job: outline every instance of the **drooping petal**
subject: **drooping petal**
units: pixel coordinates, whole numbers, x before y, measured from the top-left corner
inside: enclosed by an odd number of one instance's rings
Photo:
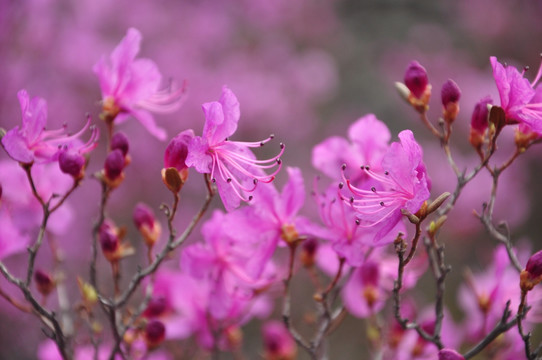
[[[150,133],[158,139],[164,141],[167,137],[167,132],[162,128],[157,126],[154,118],[151,113],[145,110],[132,110],[131,113]]]

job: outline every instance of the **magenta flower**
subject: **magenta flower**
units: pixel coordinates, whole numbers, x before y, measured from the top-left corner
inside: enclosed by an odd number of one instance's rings
[[[55,130],[45,130],[47,119],[47,105],[44,99],[37,97],[30,99],[26,90],[20,90],[18,94],[22,115],[22,127],[17,126],[6,133],[2,140],[2,145],[10,157],[19,162],[29,164],[36,161],[41,162],[57,161],[60,152],[64,150],[70,150],[82,154],[90,151],[96,147],[99,134],[98,128],[92,127],[91,137],[86,144],[81,144],[78,139],[90,126],[90,117],[82,130],[71,136],[66,133],[66,127]]]
[[[504,110],[506,114],[507,122],[512,123],[523,123],[529,126],[536,133],[542,134],[542,87],[535,87],[542,75],[542,66],[539,70],[534,80],[530,83],[524,76],[525,70],[521,74],[514,66],[504,66],[497,61],[496,57],[490,57],[490,61],[493,69],[493,73],[499,93],[501,101],[501,106]]]
[[[260,147],[271,140],[273,135],[259,142],[247,142],[231,141],[227,139],[236,131],[240,113],[238,100],[231,90],[224,85],[219,101],[210,102],[202,105],[205,116],[205,123],[202,136],[195,136],[188,145],[188,155],[185,162],[187,166],[194,167],[199,173],[209,173],[211,178],[216,184],[225,208],[229,211],[239,206],[241,201],[248,201],[253,198],[248,194],[255,190],[258,182],[270,183],[283,165],[280,158],[284,151],[284,144],[280,145],[281,151],[275,156],[266,160],[257,160],[250,148]],[[265,174],[264,169],[276,168],[271,174]]]
[[[150,112],[167,113],[177,110],[181,106],[183,101],[184,87],[177,89],[159,89],[162,77],[155,63],[148,59],[134,59],[140,50],[141,34],[137,29],[130,28],[125,36],[113,51],[108,59],[103,55],[93,68],[99,79],[102,95],[104,116],[106,120],[120,122],[126,120],[130,115],[134,117],[153,135],[161,140],[165,140],[167,136],[165,130],[157,126]]]
[[[357,217],[362,226],[369,227],[379,225],[380,229],[375,237],[375,242],[395,227],[402,217],[402,208],[414,214],[418,211],[424,201],[430,197],[430,183],[423,160],[423,152],[421,147],[416,141],[410,130],[404,130],[399,135],[400,142],[392,143],[389,150],[384,156],[381,165],[383,171],[379,172],[373,170],[368,166],[362,166],[360,170],[376,181],[376,185],[368,189],[357,187],[351,184],[351,181],[343,176],[345,182],[352,195],[350,198],[343,196],[343,200],[350,203],[357,213]]]
[[[348,136],[350,142],[344,138],[336,136],[330,137],[314,147],[312,153],[312,163],[314,167],[325,174],[330,178],[338,180],[341,176],[341,164],[347,164],[348,169],[356,169],[360,164],[368,165],[375,170],[379,168],[383,156],[388,149],[391,136],[387,127],[382,121],[378,120],[374,114],[369,114],[360,118],[349,127],[348,132]],[[361,172],[347,173],[347,175],[356,186],[359,180],[368,178]]]

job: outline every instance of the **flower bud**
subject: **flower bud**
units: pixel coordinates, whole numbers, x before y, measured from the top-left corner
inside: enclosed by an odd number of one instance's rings
[[[529,126],[521,122],[516,129],[515,134],[514,140],[517,148],[520,153],[524,152],[533,142],[540,138],[540,135],[536,132],[532,130]]]
[[[301,262],[304,266],[308,268],[313,266],[315,262],[315,259],[318,248],[318,243],[316,239],[310,238],[303,242],[301,250]]]
[[[117,132],[112,136],[111,141],[111,150],[120,150],[125,157],[127,156],[129,149],[129,143],[128,139],[125,134],[121,132]]]
[[[142,235],[148,247],[152,247],[158,239],[161,233],[161,227],[159,223],[155,221],[154,213],[151,208],[146,205],[142,203],[138,203],[135,208],[133,214],[133,219],[136,226]]]
[[[121,150],[115,149],[108,154],[105,161],[104,167],[105,177],[108,182],[110,186],[114,187],[118,186],[124,177],[123,170],[125,166],[125,158]]]
[[[531,256],[528,261],[525,268],[520,275],[520,286],[523,291],[530,291],[536,285],[542,281],[542,249]]]
[[[264,348],[264,358],[267,360],[292,360],[296,358],[297,350],[296,345],[290,334],[283,324],[277,321],[269,321],[262,328]]]
[[[151,298],[146,308],[143,313],[143,316],[150,318],[157,317],[161,315],[166,311],[167,305],[167,301],[165,297],[163,296],[157,296]]]
[[[443,114],[444,120],[449,123],[453,122],[456,118],[459,111],[459,104],[458,104],[461,94],[461,92],[457,84],[452,80],[448,79],[444,84],[441,90],[441,98],[444,109]]]
[[[112,222],[106,219],[102,225],[99,230],[99,239],[101,247],[105,257],[110,261],[117,260],[120,247],[120,239],[118,235],[118,231]]]
[[[194,132],[191,128],[180,133],[171,140],[168,145],[165,151],[164,158],[164,167],[167,168],[173,167],[180,171],[187,168],[185,161],[188,154],[188,145],[191,140],[194,136]]]
[[[89,308],[96,304],[98,300],[98,295],[96,289],[90,284],[86,282],[81,278],[77,277],[78,286],[82,297],[85,304]]]
[[[464,360],[464,357],[460,354],[454,350],[445,348],[439,351],[438,356],[438,360]]]
[[[165,339],[166,329],[164,325],[161,321],[157,320],[152,320],[147,323],[145,328],[144,337],[147,347],[151,349],[156,347],[160,345]]]
[[[78,152],[73,150],[66,149],[61,151],[58,158],[60,170],[64,173],[70,175],[76,180],[82,179],[84,176],[84,170],[86,161],[85,157]]]
[[[427,73],[424,67],[420,65],[417,61],[412,61],[409,65],[405,73],[404,82],[407,87],[415,98],[420,99],[426,90],[428,85],[428,78]]]
[[[34,279],[36,283],[36,286],[39,292],[44,296],[48,296],[56,286],[55,282],[51,275],[39,269],[37,269],[34,273]]]
[[[488,127],[488,122],[489,112],[488,105],[492,104],[492,99],[488,96],[479,101],[475,106],[471,119],[471,126],[469,142],[477,149],[481,147],[484,141],[484,135]]]

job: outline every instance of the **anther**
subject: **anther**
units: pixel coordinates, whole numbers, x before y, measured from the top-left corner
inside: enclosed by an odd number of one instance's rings
[[[344,187],[344,183],[340,182],[338,185],[339,189],[342,189]]]
[[[351,204],[354,203],[354,197],[350,197],[350,202]]]
[[[370,168],[367,164],[365,167],[365,170],[369,171],[370,169]]]
[[[229,138],[227,137],[223,140],[225,141],[229,141]]]
[[[524,66],[523,71],[526,72],[529,70],[529,66]]]
[[[232,179],[231,178],[227,178],[226,182],[227,180],[227,183],[231,183]]]
[[[215,183],[216,183],[216,178],[212,178],[212,182]]]
[[[274,134],[270,134],[269,138],[272,139],[274,139],[275,135]]]
[[[384,202],[382,200],[380,203],[381,206],[385,206]]]
[[[356,225],[360,225],[360,220],[358,219],[355,220]]]
[[[253,184],[256,185],[258,183],[258,179],[254,178],[256,179],[253,179]]]
[[[341,170],[345,170],[346,168],[346,164],[342,164],[341,168],[343,169]]]
[[[254,198],[253,197],[251,194],[248,198],[248,201],[250,201]]]
[[[280,143],[280,148],[283,149],[284,149],[285,145],[282,143]]]
[[[277,159],[276,160],[277,164],[281,164],[282,162],[283,161],[279,158]]]
[[[371,191],[374,192],[376,192],[376,188],[373,186],[372,188],[371,186]]]
[[[389,172],[387,171],[384,172],[385,175],[389,175]]]
[[[261,142],[260,143],[260,147],[264,146],[265,143],[263,141]]]

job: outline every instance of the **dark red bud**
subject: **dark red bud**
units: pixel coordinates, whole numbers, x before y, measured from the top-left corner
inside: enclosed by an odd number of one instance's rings
[[[113,136],[111,140],[111,149],[114,150],[120,150],[125,157],[128,154],[129,148],[129,143],[128,139],[125,134],[121,132],[116,132]]]
[[[151,298],[143,314],[146,317],[150,318],[159,316],[164,313],[167,307],[167,301],[165,297],[163,296],[159,296]]]
[[[125,166],[125,158],[121,150],[117,149],[110,152],[106,158],[104,166],[105,172],[106,177],[111,180],[115,180],[121,175],[123,170]]]
[[[168,145],[165,152],[164,157],[164,167],[169,168],[173,167],[180,171],[187,168],[185,161],[188,154],[188,145],[192,138],[195,136],[193,130],[189,129],[180,133],[171,140]]]
[[[405,73],[404,82],[407,87],[416,98],[421,98],[428,84],[428,78],[427,73],[424,67],[420,65],[417,61],[412,61],[409,65]]]
[[[165,334],[166,330],[164,325],[161,321],[157,320],[152,320],[145,326],[145,339],[148,346],[152,348],[158,346],[162,342],[163,342],[165,338]]]
[[[82,178],[84,174],[84,168],[86,161],[84,157],[76,151],[70,150],[62,150],[59,155],[59,166],[62,172],[71,176],[76,179]]]
[[[460,100],[461,92],[458,86],[453,80],[449,79],[444,83],[444,84],[441,91],[441,97],[443,106],[446,107],[450,104],[452,103],[456,103]]]
[[[104,253],[115,253],[119,247],[120,243],[120,240],[117,234],[115,227],[110,222],[106,220],[100,228],[99,233],[99,238],[102,249]]]
[[[55,283],[51,275],[39,269],[37,269],[34,274],[34,279],[36,283],[36,286],[38,290],[41,294],[45,296],[49,295],[54,288],[55,287]]]
[[[542,250],[541,250],[532,255],[527,262],[525,270],[529,273],[532,278],[536,278],[542,275]]]

